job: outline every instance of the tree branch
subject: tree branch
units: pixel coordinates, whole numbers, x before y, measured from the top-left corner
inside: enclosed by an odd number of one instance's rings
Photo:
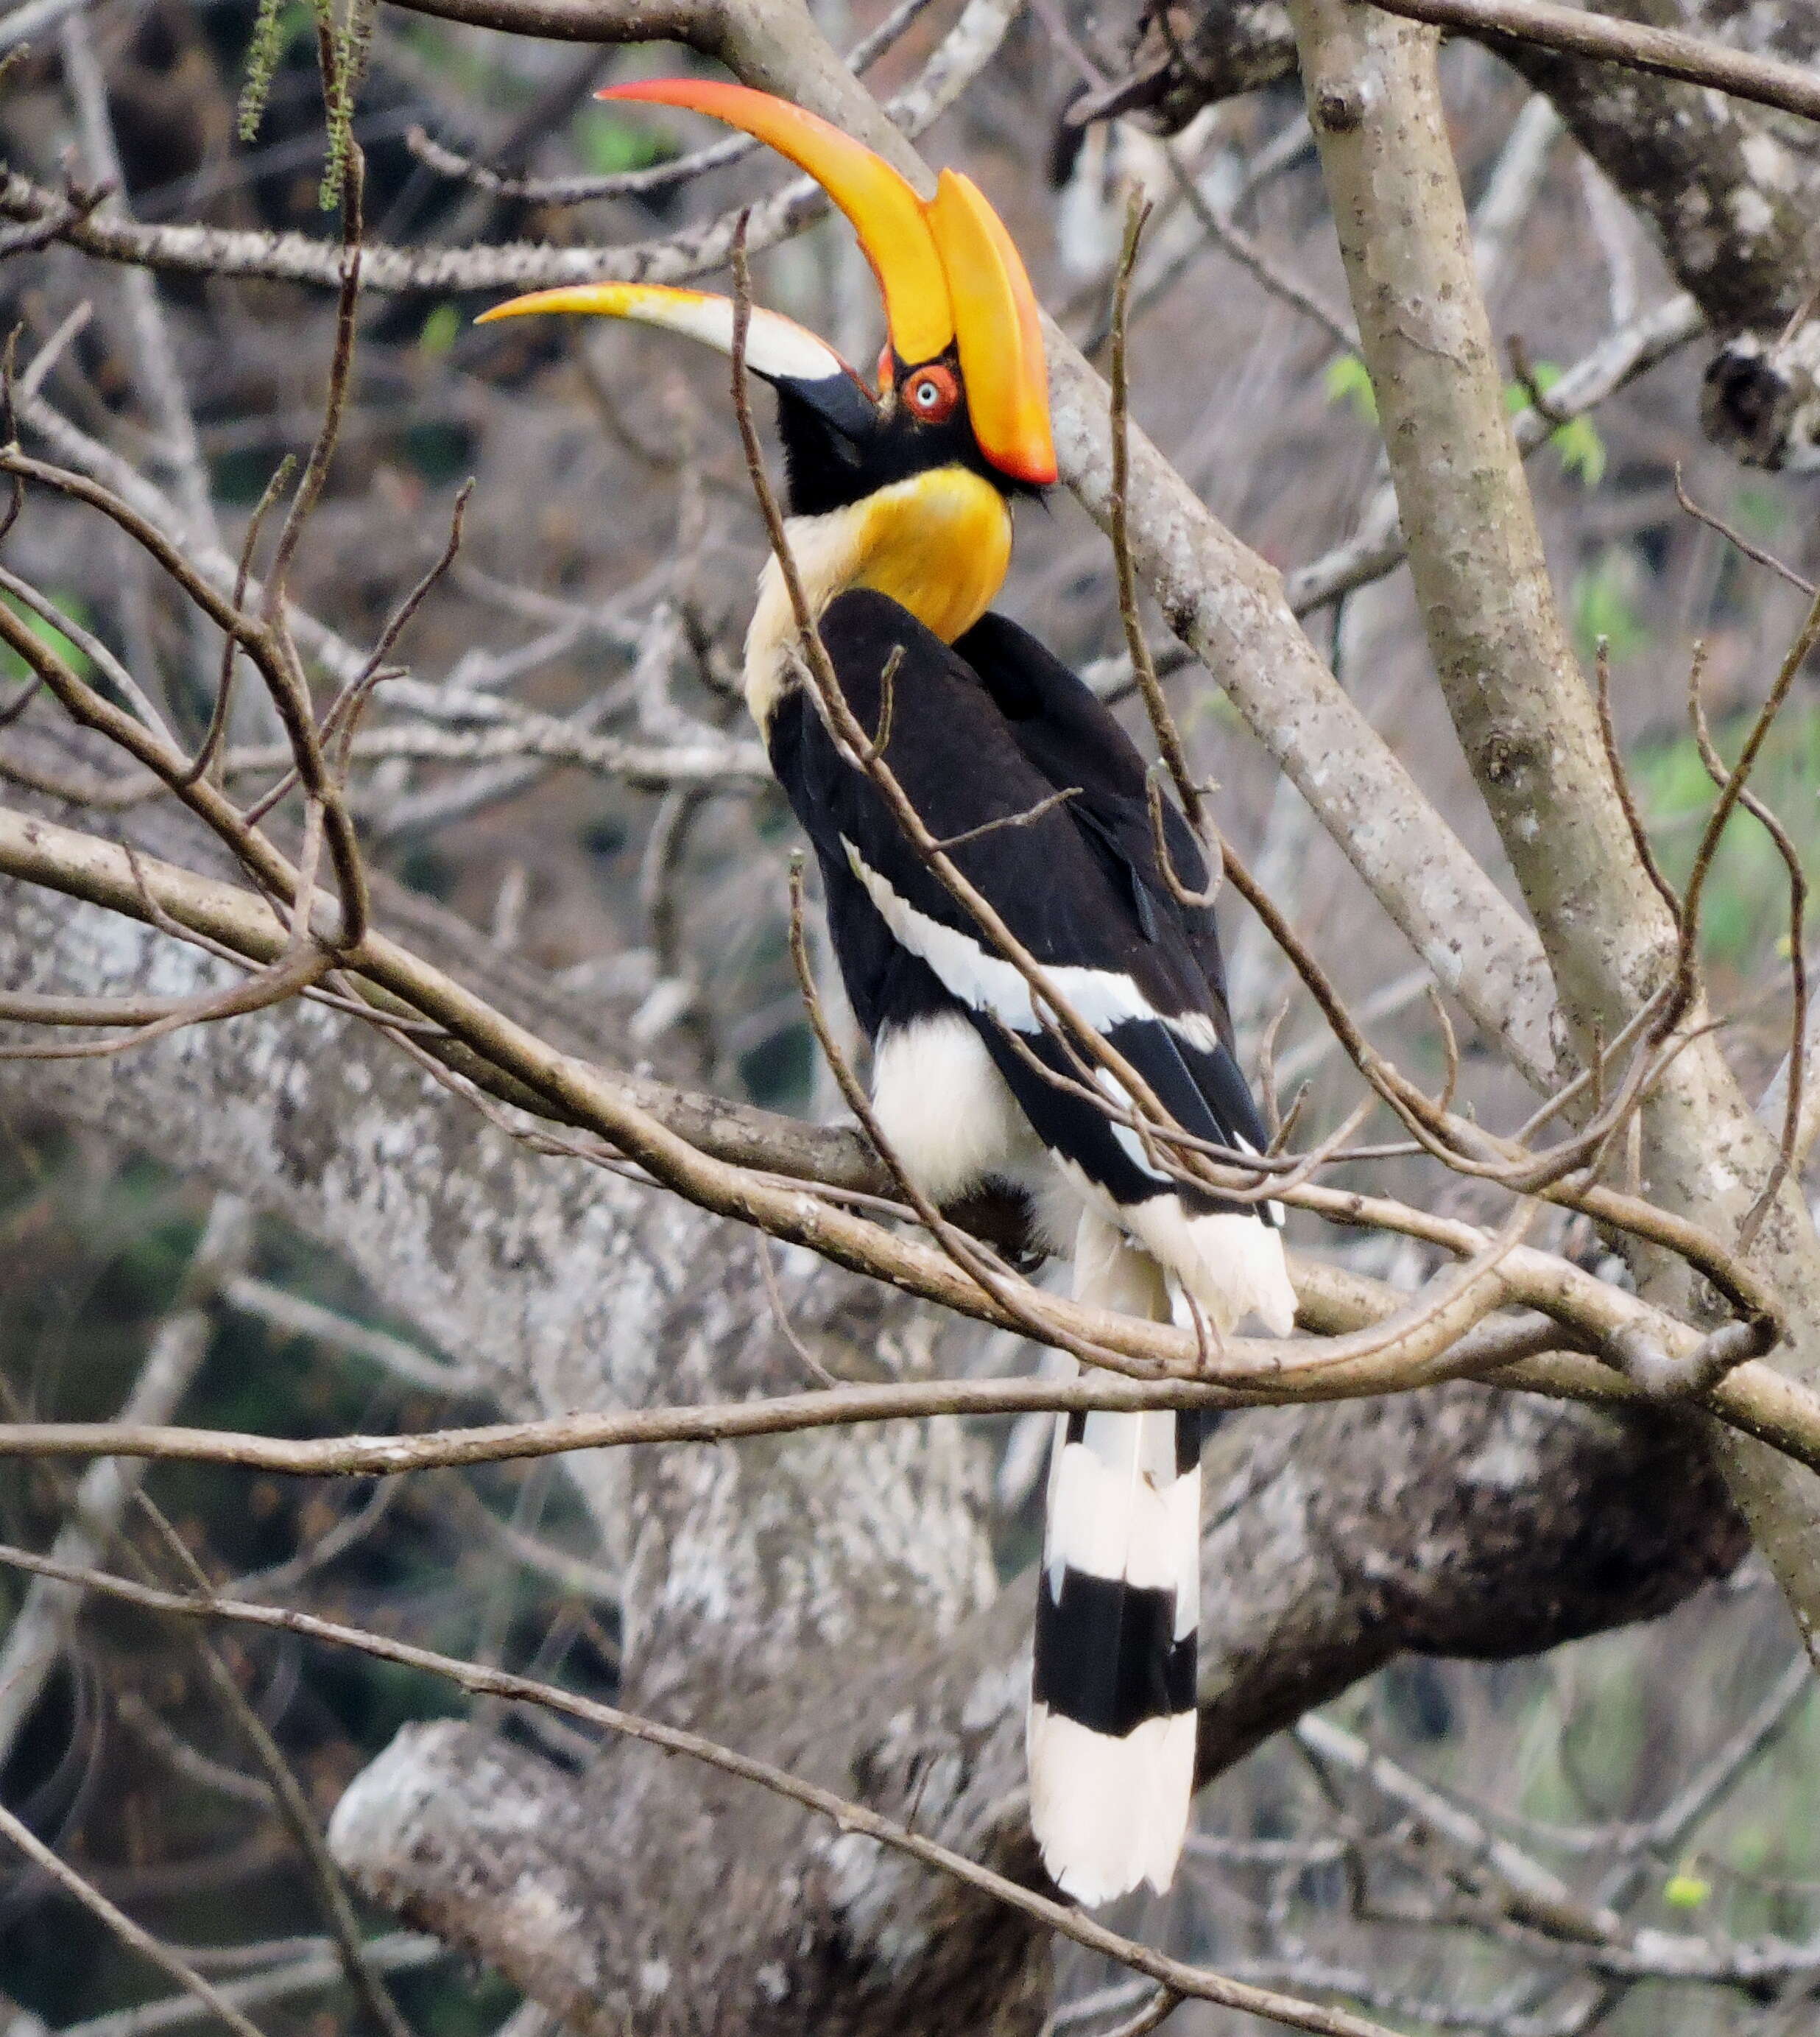
[[[1594,10],[1554,4],[1554,0],[1373,0],[1387,13],[1482,36],[1510,37],[1588,59],[1618,64],[1686,83],[1719,89],[1735,97],[1820,121],[1820,80],[1807,67],[1746,51],[1667,28],[1619,20]]]
[[[1618,1034],[1665,981],[1679,953],[1664,908],[1635,853],[1616,788],[1610,782],[1592,703],[1561,625],[1518,455],[1504,414],[1501,382],[1468,250],[1465,212],[1439,99],[1433,33],[1342,0],[1291,0],[1304,77],[1410,547],[1412,570],[1447,704],[1542,939],[1580,1054]],[[1645,1169],[1656,1201],[1731,1237],[1777,1157],[1708,1031],[1692,1038],[1658,1082],[1642,1113]],[[1820,1565],[1813,1555],[1814,1495],[1784,1466],[1736,1439],[1722,1444],[1740,1496],[1805,1629],[1820,1623]],[[1783,1360],[1800,1378],[1820,1361],[1820,1247],[1799,1200],[1784,1195],[1769,1215],[1758,1261],[1787,1311],[1792,1349]]]
[[[763,1328],[768,1314],[750,1238],[617,1177],[538,1161],[423,1079],[379,1037],[332,1012],[293,1004],[84,1070],[0,1071],[13,1094],[240,1189],[352,1261],[391,1310],[494,1389],[519,1419],[751,1402],[793,1388],[801,1362]],[[717,1721],[723,1737],[901,1816],[917,1798],[916,1827],[1019,1877],[1034,1871],[1018,1801],[1029,1589],[998,1594],[980,1529],[989,1466],[952,1422],[749,1438],[734,1449],[582,1452],[567,1459],[625,1581],[627,1701],[668,1718]],[[1740,1529],[1682,1426],[1456,1385],[1422,1398],[1229,1415],[1209,1457],[1208,1596],[1203,1616],[1206,1763],[1216,1767],[1403,1646],[1507,1653],[1661,1610],[1738,1559]],[[827,1850],[791,1816],[740,1807],[676,1767],[637,1771],[610,1756],[589,1782],[477,1737],[429,1795],[412,1795],[413,1737],[395,1750],[401,1805],[436,1805],[437,1842],[419,1857],[372,1837],[361,1858],[387,1892],[557,2006],[585,1997],[606,2037],[618,2004],[654,2037],[685,2037],[691,2005],[714,2001],[763,2018],[766,1973],[784,1975],[791,2012],[847,2037],[885,2037],[926,2024],[1032,2037],[1047,1980],[1042,1939],[922,1871]],[[8,981],[76,981],[110,996],[194,988],[213,966],[126,921],[25,893],[0,920],[0,969]],[[779,1269],[795,1332],[837,1372],[916,1385],[934,1356],[913,1310],[876,1288],[796,1263]],[[379,915],[576,1047],[612,1045],[430,909],[382,893]],[[517,1862],[527,1892],[580,1871],[590,1897],[559,1960],[513,1903],[493,1901],[498,1764],[527,1777]],[[1369,1284],[1336,1274],[1326,1325],[1374,1320],[1385,1303]],[[663,2002],[640,1995],[640,1972],[660,1958],[679,1978]],[[1218,1581],[1242,1573],[1267,1588],[1235,1595]],[[718,1582],[710,1602],[693,1587],[708,1565]],[[1246,1504],[1262,1480],[1283,1503]]]

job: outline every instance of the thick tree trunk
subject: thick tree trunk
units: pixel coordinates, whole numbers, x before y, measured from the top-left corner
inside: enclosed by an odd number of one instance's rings
[[[1410,564],[1444,697],[1547,952],[1578,1056],[1596,1038],[1613,1039],[1671,973],[1674,929],[1634,851],[1603,750],[1592,701],[1561,625],[1518,453],[1507,424],[1489,323],[1473,270],[1466,212],[1441,104],[1434,31],[1340,0],[1291,0],[1305,83],[1410,548]],[[1745,1101],[1697,1005],[1684,1015],[1686,1044],[1641,1111],[1643,1186],[1653,1200],[1730,1241],[1770,1175],[1776,1148]],[[1737,1495],[1810,1644],[1820,1628],[1820,1489],[1811,1475],[1770,1450],[1727,1438],[1720,1446]],[[1772,1361],[1806,1378],[1820,1365],[1820,1247],[1799,1193],[1788,1186],[1767,1212],[1753,1256],[1785,1311],[1788,1333]],[[1639,1268],[1683,1308],[1695,1302],[1686,1270],[1635,1251]]]
[[[1021,1918],[741,1785],[635,1747],[605,1748],[585,1780],[470,1728],[411,1729],[351,1789],[334,1827],[341,1857],[377,1897],[485,1958],[579,2028],[916,2033],[1034,2031],[1047,1991],[1048,1948]],[[526,1152],[351,1021],[295,1003],[102,1062],[0,1067],[9,1107],[53,1110],[236,1189],[343,1257],[391,1308],[482,1377],[512,1413],[685,1400],[800,1385],[799,1363],[772,1318],[752,1237],[658,1193]],[[1035,1874],[1021,1793],[1030,1585],[995,1591],[987,1547],[987,1463],[978,1443],[946,1421],[713,1448],[589,1454],[569,1467],[625,1575],[625,1701],[799,1769],[1017,1876]],[[1402,1648],[1481,1655],[1525,1650],[1661,1612],[1739,1559],[1743,1531],[1685,1429],[1460,1385],[1399,1400],[1253,1413],[1222,1424],[1209,1454],[1202,1766],[1210,1774]],[[96,995],[185,992],[217,973],[207,958],[99,911],[9,885],[0,903],[0,981]],[[970,1338],[880,1291],[788,1254],[780,1282],[795,1329],[833,1371],[855,1376],[961,1365]],[[424,909],[412,909],[415,941],[451,950],[488,992],[576,1046],[604,1051],[612,1032]]]

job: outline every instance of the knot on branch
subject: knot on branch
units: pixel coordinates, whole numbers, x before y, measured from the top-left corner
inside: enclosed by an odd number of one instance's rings
[[[1709,363],[1703,381],[1701,418],[1708,436],[1746,463],[1770,470],[1810,471],[1820,466],[1820,319],[1809,321],[1785,344],[1758,333],[1741,333],[1727,342]]]
[[[1498,785],[1508,785],[1537,767],[1538,759],[1533,740],[1522,728],[1509,724],[1495,724],[1487,730],[1482,750],[1483,769],[1488,778]]]

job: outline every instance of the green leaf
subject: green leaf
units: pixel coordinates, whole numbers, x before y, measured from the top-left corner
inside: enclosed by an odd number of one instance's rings
[[[1663,1893],[1664,1901],[1671,1907],[1683,1910],[1696,1910],[1705,1904],[1712,1894],[1711,1883],[1696,1874],[1685,1870],[1672,1875],[1664,1884]]]
[[[7,605],[36,638],[59,655],[80,676],[88,676],[93,669],[89,658],[59,629],[9,598]],[[30,670],[23,658],[8,646],[0,646],[0,675],[10,680],[28,677]],[[86,626],[89,618],[85,605],[77,597],[67,592],[53,592],[51,600],[76,622]]]
[[[427,317],[419,335],[418,346],[428,357],[440,357],[447,355],[453,346],[459,330],[459,315],[454,304],[444,302],[434,308]]]
[[[1605,444],[1589,416],[1581,415],[1557,429],[1551,435],[1551,443],[1565,472],[1578,478],[1587,489],[1595,489],[1605,474],[1607,461]]]
[[[1578,478],[1588,490],[1596,487],[1606,472],[1607,456],[1604,444],[1589,416],[1582,414],[1553,429],[1550,439],[1565,472]],[[1514,418],[1532,406],[1529,390],[1521,383],[1512,382],[1505,389],[1506,412]],[[1534,385],[1544,396],[1561,380],[1563,371],[1558,364],[1545,361],[1535,365]]]
[[[1329,365],[1323,379],[1324,392],[1329,405],[1349,401],[1360,416],[1374,426],[1379,421],[1378,406],[1369,372],[1361,357],[1350,353],[1339,356]]]
[[[652,128],[648,123],[636,123],[618,117],[597,106],[587,106],[581,111],[572,127],[575,145],[590,172],[606,176],[654,166],[674,160],[680,152],[674,137]]]
[[[1645,648],[1650,642],[1649,633],[1636,607],[1633,596],[1636,567],[1623,546],[1609,546],[1594,566],[1576,576],[1571,594],[1576,637],[1584,653],[1590,657],[1601,637],[1607,639],[1613,657],[1621,659]]]

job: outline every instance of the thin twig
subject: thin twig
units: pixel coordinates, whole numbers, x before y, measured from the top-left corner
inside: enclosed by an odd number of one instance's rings
[[[349,1988],[368,2017],[384,2037],[413,2037],[413,2032],[364,1956],[357,1918],[304,1789],[270,1729],[244,1695],[232,1671],[203,1634],[197,1633],[195,1657],[215,1697],[225,1707],[264,1775],[278,1820],[291,1834],[320,1901]],[[186,1543],[142,1486],[133,1495],[134,1502],[162,1548],[166,1561],[199,1593],[211,1590],[210,1580]]]
[[[191,1619],[217,1619],[265,1627],[355,1650],[447,1680],[474,1695],[528,1703],[687,1758],[762,1787],[832,1821],[840,1831],[858,1833],[978,1890],[1090,1950],[1118,1961],[1187,1998],[1206,2001],[1327,2037],[1395,2037],[1382,2026],[1346,2010],[1301,2001],[1175,1960],[1109,1929],[1075,1909],[1041,1895],[857,1802],[696,1733],[636,1714],[527,1676],[514,1675],[297,1610],[139,1585],[114,1575],[57,1565],[25,1551],[0,1544],[0,1563],[40,1574],[58,1575],[142,1609]],[[233,2023],[240,2037],[258,2037],[241,2017]],[[32,1847],[49,1854],[27,1832]]]
[[[825,1388],[838,1389],[840,1382],[805,1344],[790,1319],[778,1282],[768,1236],[760,1231],[756,1237],[758,1263],[771,1309],[779,1330],[808,1374]]]
[[[228,729],[236,667],[236,640],[231,633],[225,633],[219,675],[210,722],[191,769],[190,782],[210,773],[220,754]],[[289,484],[296,465],[294,455],[287,453],[270,478],[251,516],[237,563],[231,601],[234,610],[244,609],[251,562],[266,516]]]
[[[1781,820],[1757,794],[1743,788],[1739,801],[1768,832],[1788,871],[1789,890],[1789,941],[1792,1004],[1784,1111],[1777,1158],[1760,1192],[1739,1226],[1738,1250],[1747,1253],[1765,1215],[1794,1166],[1806,1082],[1806,1036],[1810,994],[1805,943],[1805,916],[1808,886],[1799,851]],[[1690,688],[1690,709],[1698,752],[1712,782],[1724,792],[1731,776],[1714,745],[1696,680]]]
[[[327,1992],[343,1982],[343,1969],[326,1938],[309,1937],[266,1943],[295,1946],[297,1957],[219,1985],[221,1996],[244,2010],[287,2001],[297,1996]],[[187,1997],[179,1997],[108,2012],[62,2028],[58,2037],[162,2037],[196,2020],[208,2012]],[[451,1949],[439,1940],[414,1932],[397,1931],[364,1941],[363,1954],[376,1969],[387,1972],[415,1971],[451,1957]],[[210,1962],[223,1964],[228,1948],[212,1948]],[[205,1963],[199,1951],[191,1954],[198,1967]]]
[[[1131,2017],[1104,2034],[1104,2037],[1147,2037],[1169,2018],[1184,1998],[1180,1994],[1167,1986],[1158,1987],[1151,2000]]]
[[[369,905],[364,867],[352,820],[339,787],[333,783],[325,762],[300,658],[290,631],[285,596],[291,564],[324,486],[340,436],[353,371],[363,256],[364,157],[357,145],[349,141],[341,183],[343,225],[342,251],[333,351],[321,425],[278,538],[261,606],[278,655],[262,669],[270,686],[274,704],[294,750],[299,775],[307,796],[323,804],[327,837],[334,867],[342,922],[338,937],[344,947],[356,944],[364,929]]]
[[[1342,353],[1357,356],[1361,351],[1361,340],[1350,320],[1338,312],[1283,267],[1229,216],[1218,210],[1204,195],[1195,178],[1172,142],[1164,143],[1164,155],[1182,198],[1209,239],[1269,293],[1317,325]],[[1166,18],[1167,9],[1159,8],[1154,18]]]
[[[1820,640],[1820,595],[1817,595],[1801,628],[1782,661],[1776,678],[1744,741],[1737,763],[1728,771],[1697,845],[1683,899],[1675,994],[1659,1026],[1663,1032],[1677,1022],[1695,996],[1698,920],[1704,888],[1720,840],[1732,814],[1745,794],[1748,777],[1803,663]],[[1699,693],[1700,663],[1697,658],[1690,672],[1690,712],[1697,722],[1703,714]]]
[[[273,1794],[269,1784],[203,1753],[178,1735],[138,1691],[129,1689],[119,1691],[113,1699],[114,1715],[144,1744],[159,1755],[179,1776],[239,1805],[264,1812],[272,1808]]]
[[[1596,698],[1600,731],[1608,770],[1619,800],[1640,864],[1673,918],[1679,922],[1682,901],[1657,862],[1617,738],[1610,698],[1610,659],[1609,639],[1601,635],[1596,646]]]
[[[1426,987],[1429,1002],[1443,1041],[1445,1064],[1443,1087],[1434,1105],[1438,1113],[1450,1111],[1457,1088],[1460,1065],[1460,1056],[1457,1037],[1439,988],[1431,981]]]
[[[147,1344],[143,1362],[120,1408],[119,1419],[143,1424],[170,1420],[179,1408],[206,1355],[213,1324],[213,1304],[221,1282],[243,1265],[252,1245],[252,1218],[247,1206],[234,1196],[215,1196],[176,1294]],[[80,1608],[79,1597],[40,1582],[34,1584],[15,1612],[0,1649],[0,1768],[8,1764],[22,1731],[72,1638]],[[119,1529],[129,1495],[144,1472],[139,1464],[116,1461],[93,1463],[74,1482],[66,1483],[48,1464],[40,1467],[54,1488],[63,1520],[53,1544],[54,1554],[71,1561],[100,1561]]]
[[[413,157],[443,176],[461,180],[497,198],[538,205],[566,206],[615,198],[646,197],[685,184],[744,159],[760,146],[753,138],[739,134],[649,168],[600,174],[545,178],[505,175],[430,138],[421,127],[412,126],[405,134],[406,146]],[[848,51],[843,60],[855,76],[860,76],[899,43],[933,0],[900,0],[900,5]]]
[[[882,758],[888,750],[893,730],[896,697],[895,682],[906,652],[903,644],[895,644],[888,654],[880,671],[880,708],[874,746]]]
[[[172,1980],[198,2000],[239,2037],[262,2037],[258,2028],[206,1978],[160,1940],[123,1912],[40,1839],[3,1804],[0,1802],[0,1835],[59,1884],[66,1894],[88,1910],[123,1943],[165,1973]],[[100,1577],[100,1572],[83,1572],[80,1566],[62,1566],[51,1571],[33,1563],[40,1575],[62,1576],[66,1582],[85,1583]]]
[[[1057,790],[1020,812],[991,819],[977,826],[936,841],[936,846],[945,852],[969,844],[1003,830],[1020,830],[1029,826],[1056,808],[1081,795],[1082,787],[1070,787]]]
[[[0,565],[0,590],[13,597],[74,645],[107,678],[150,730],[172,747],[176,746],[169,727],[149,696],[105,643],[31,584]]]
[[[1191,888],[1178,873],[1167,839],[1165,809],[1158,776],[1165,768],[1160,762],[1151,766],[1146,777],[1146,806],[1157,866],[1172,898],[1179,905],[1192,912],[1210,912],[1217,901],[1225,877],[1222,847],[1218,839],[1200,843],[1211,872],[1204,887],[1198,890]]]
[[[1685,487],[1682,463],[1677,460],[1674,471],[1675,491],[1679,505],[1688,516],[1715,531],[1743,555],[1765,567],[1811,599],[1820,591],[1817,586],[1775,555],[1748,539],[1732,526],[1696,503]]]

